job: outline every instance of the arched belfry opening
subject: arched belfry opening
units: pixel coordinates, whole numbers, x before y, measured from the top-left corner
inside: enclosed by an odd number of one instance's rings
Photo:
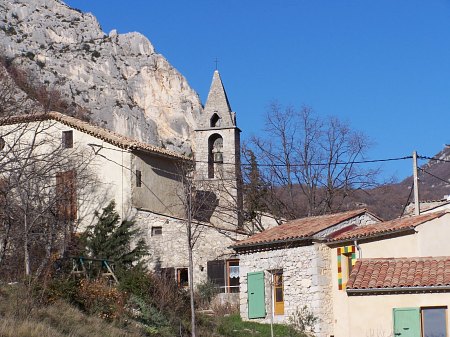
[[[210,127],[220,127],[221,125],[221,118],[219,117],[217,113],[214,113],[210,120]]]
[[[223,170],[223,160],[224,162],[223,153],[223,139],[221,135],[217,134],[214,134],[209,137],[208,142],[208,178],[214,178],[218,176]]]

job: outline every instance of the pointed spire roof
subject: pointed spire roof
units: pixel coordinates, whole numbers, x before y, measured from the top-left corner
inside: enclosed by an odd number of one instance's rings
[[[235,123],[231,107],[230,106],[225,89],[224,87],[218,70],[215,70],[213,77],[212,82],[204,110],[206,116],[211,117],[215,112],[220,118],[224,124],[223,126],[235,126]]]
[[[215,70],[209,93],[208,96],[205,107],[205,112],[209,108],[214,108],[215,111],[218,108],[224,112],[230,112],[232,111],[227,97],[226,92],[224,87],[218,70]]]

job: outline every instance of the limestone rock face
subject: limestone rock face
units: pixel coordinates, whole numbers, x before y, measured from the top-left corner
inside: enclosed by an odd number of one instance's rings
[[[196,92],[190,88],[185,78],[161,55],[155,52],[154,48],[146,37],[138,33],[119,34],[114,30],[107,35],[102,30],[96,18],[91,13],[82,13],[57,0],[3,0],[0,4],[0,37],[1,53],[13,60],[14,64],[27,70],[42,83],[50,87],[55,86],[60,90],[67,100],[90,110],[93,121],[99,125],[134,138],[186,154],[191,152],[190,134],[194,127],[194,122],[203,107]]]

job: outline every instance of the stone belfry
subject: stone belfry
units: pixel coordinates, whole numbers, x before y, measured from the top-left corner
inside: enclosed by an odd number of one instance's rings
[[[205,213],[209,213],[204,219],[219,227],[242,226],[242,179],[240,165],[240,130],[237,126],[235,113],[231,109],[219,72],[215,70],[212,82],[206,103],[202,113],[198,117],[195,135],[196,184],[198,189],[204,191],[204,195],[207,195],[209,199],[207,203],[209,208]]]

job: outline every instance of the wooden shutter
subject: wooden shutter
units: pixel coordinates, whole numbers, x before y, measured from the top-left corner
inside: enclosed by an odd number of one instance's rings
[[[73,146],[73,131],[63,131],[62,134],[62,144],[63,148],[72,148]]]
[[[75,221],[77,217],[77,211],[76,188],[76,176],[75,171],[71,170],[70,171],[62,172],[56,174],[56,187],[57,209],[58,215],[60,219],[67,221]]]
[[[408,337],[421,337],[421,323],[420,308],[393,308],[394,333],[395,336]]]
[[[175,268],[171,267],[169,268],[162,268],[160,269],[161,275],[161,277],[165,279],[169,282],[174,282],[175,280]]]
[[[225,261],[223,260],[215,260],[211,261],[207,261],[207,273],[208,279],[212,282],[218,287],[220,287],[222,291],[223,290],[225,289]]]
[[[255,272],[247,274],[248,300],[248,318],[264,318],[266,314],[265,307],[265,299],[264,276],[264,272]]]

